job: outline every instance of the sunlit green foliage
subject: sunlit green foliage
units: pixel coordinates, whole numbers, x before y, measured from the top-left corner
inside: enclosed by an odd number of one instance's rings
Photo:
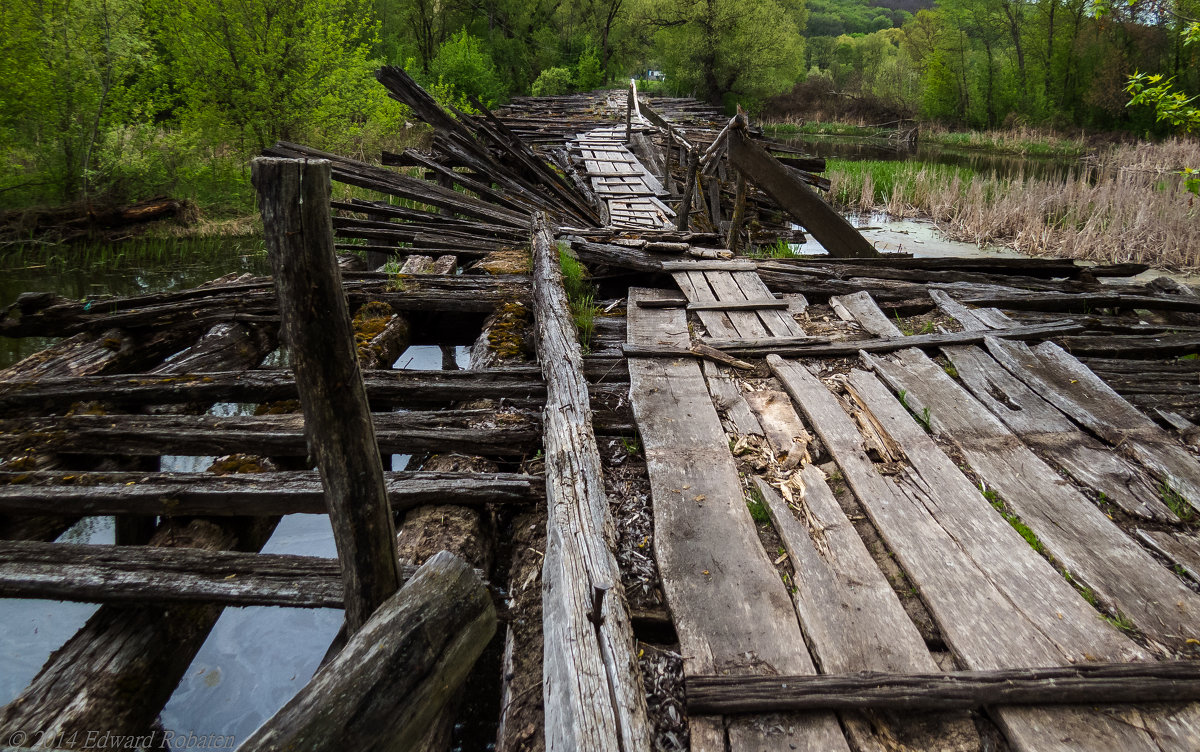
[[[655,50],[668,76],[679,90],[694,92],[699,97],[728,105],[739,104],[754,109],[764,98],[788,89],[803,72],[803,39],[800,33],[806,19],[804,3],[791,0],[648,0],[648,24],[657,30],[654,36]]]

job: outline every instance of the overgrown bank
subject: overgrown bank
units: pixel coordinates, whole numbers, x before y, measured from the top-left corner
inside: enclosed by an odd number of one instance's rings
[[[884,211],[896,217],[930,216],[950,238],[982,245],[1004,245],[1025,253],[1116,263],[1134,261],[1169,269],[1200,269],[1200,209],[1194,178],[1182,173],[1185,166],[1200,164],[1200,141],[1176,139],[1162,143],[1115,147],[1097,157],[1081,161],[1078,168],[1060,176],[1037,178],[1020,176],[1003,178],[959,168],[903,162],[829,161],[833,200],[844,208],[861,211]]]

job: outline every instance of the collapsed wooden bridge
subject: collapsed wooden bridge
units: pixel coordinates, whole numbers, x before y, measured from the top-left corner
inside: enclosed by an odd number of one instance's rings
[[[31,292],[5,312],[0,334],[63,339],[0,374],[0,595],[104,604],[0,715],[0,744],[58,746],[98,728],[117,738],[151,734],[157,716],[226,605],[344,608],[346,625],[314,679],[241,747],[448,749],[466,682],[495,682],[497,749],[1187,750],[1200,748],[1200,536],[1200,433],[1200,296],[1176,282],[1116,283],[1144,266],[1085,267],[1058,260],[884,258],[820,199],[822,163],[763,142],[741,115],[728,122],[697,102],[606,93],[517,100],[503,112],[447,113],[400,70],[384,69],[379,81],[434,129],[431,149],[383,155],[384,168],[284,143],[254,165],[275,276],[224,280],[193,290],[77,303]],[[281,515],[329,513],[341,561],[260,553]],[[82,516],[115,515],[117,546],[52,542]],[[393,370],[410,344],[442,347],[443,371]],[[223,455],[206,474],[158,472],[162,455]],[[805,228],[830,255],[778,259],[762,249],[803,239]],[[331,179],[382,197],[329,202]],[[414,470],[385,473],[379,454],[412,453]],[[495,661],[477,660],[500,622],[503,647]],[[289,367],[260,366],[283,339]],[[216,403],[254,406],[244,415],[212,414]],[[592,287],[568,275],[573,259],[587,267]]]

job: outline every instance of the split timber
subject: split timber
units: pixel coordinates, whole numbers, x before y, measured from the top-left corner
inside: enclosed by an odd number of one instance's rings
[[[414,470],[383,473],[374,493],[403,561],[383,563],[409,587],[381,584],[365,602],[351,585],[377,575],[369,558],[333,560],[257,553],[280,515],[328,512],[365,540],[378,532],[331,501],[328,448],[315,450],[307,428],[332,417],[295,406],[312,395],[311,376],[262,365],[296,305],[271,278],[223,280],[193,290],[83,303],[26,293],[0,319],[0,336],[64,338],[0,376],[0,596],[104,602],[105,607],[0,714],[0,738],[27,727],[146,734],[224,606],[248,604],[353,609],[356,616],[311,684],[245,745],[275,749],[304,737],[322,749],[403,743],[405,749],[446,749],[468,671],[500,692],[499,750],[753,749],[1192,750],[1200,737],[1200,434],[1199,297],[1180,284],[1132,282],[1143,266],[1084,267],[1069,261],[879,257],[817,197],[823,164],[765,141],[747,123],[690,100],[639,97],[634,90],[515,100],[501,112],[447,112],[399,69],[381,70],[379,82],[434,130],[431,150],[381,155],[382,167],[284,142],[267,151],[284,170],[307,163],[378,197],[330,204],[323,243],[403,270],[340,271],[341,292],[352,315],[371,453],[414,453]],[[583,262],[604,301],[587,349],[580,351],[558,269],[558,253]],[[410,681],[414,613],[435,613],[448,632],[422,648],[444,656],[436,685]],[[120,546],[84,546],[53,542],[75,519],[115,515]],[[503,665],[475,662],[496,622],[477,577],[507,591]],[[803,239],[805,227],[834,253],[793,259],[753,258],[736,251]],[[410,344],[442,347],[444,371],[395,370],[391,365]],[[159,455],[229,455],[209,473],[157,473]],[[345,736],[358,710],[380,719],[378,737]],[[676,657],[683,681],[664,681],[645,652]],[[362,659],[374,639],[394,653],[384,672]],[[496,547],[484,518],[512,528],[519,545]],[[193,623],[174,629],[169,604],[195,606]],[[627,504],[638,482],[649,490],[644,513]],[[449,533],[425,528],[448,515],[462,523]],[[207,414],[215,403],[244,405],[235,416]],[[468,346],[471,366],[460,371],[453,352]]]

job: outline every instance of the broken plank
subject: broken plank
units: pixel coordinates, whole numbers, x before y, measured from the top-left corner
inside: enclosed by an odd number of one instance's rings
[[[1114,616],[1124,613],[1146,636],[1172,650],[1183,650],[1189,641],[1200,637],[1200,598],[1128,536],[1096,506],[1016,438],[1000,420],[953,381],[940,367],[918,350],[902,350],[886,358],[868,358],[869,363],[895,392],[904,393],[907,405],[917,414],[927,414],[932,434],[947,439],[959,449],[977,476],[1003,500],[1003,504],[1038,536],[1047,553],[1055,558],[1080,585],[1091,589]]]
[[[767,361],[834,457],[861,504],[919,592],[956,656],[971,670],[1061,665],[1088,660],[1145,660],[1149,655],[1108,626],[999,516],[898,405],[878,417],[888,424],[906,420],[925,440],[905,451],[910,460],[927,456],[937,464],[930,479],[912,469],[885,477],[864,451],[862,434],[828,389],[805,368],[772,355]],[[992,712],[1013,747],[1019,750],[1074,750],[1106,748],[1116,739],[1131,749],[1158,750],[1148,734],[1124,722],[1082,709],[998,708]]]
[[[747,675],[767,671],[815,673],[785,589],[761,546],[752,518],[742,502],[743,492],[728,444],[696,361],[630,358],[631,396],[648,464],[655,521],[655,553],[683,652],[685,675],[720,671]],[[686,348],[688,334],[682,310],[629,307],[629,340],[638,345],[664,344]],[[813,749],[849,749],[835,719],[829,714],[789,717],[783,725],[795,725],[796,740]],[[739,750],[777,750],[782,742],[763,725],[748,720],[734,723],[728,732]],[[726,749],[725,730],[720,726],[694,724],[692,748],[700,752]],[[655,290],[630,289],[632,301],[656,294]]]
[[[727,432],[739,435],[763,435],[763,430],[758,420],[750,409],[733,379],[724,373],[716,363],[705,360],[702,365],[710,394],[714,405],[723,416],[723,423]]]
[[[791,501],[786,503],[773,485],[758,477],[753,478],[795,570],[793,597],[805,634],[823,674],[848,674],[860,672],[929,673],[939,669],[920,634],[830,490],[820,469],[810,464],[780,485],[788,491]],[[844,727],[860,748],[869,749],[881,743],[873,738],[876,733],[915,749],[934,750],[976,750],[981,740],[966,714],[888,716],[869,712],[877,708],[863,707],[868,713],[843,713]],[[692,706],[695,682],[688,679],[689,711],[701,712]]]
[[[1047,342],[1034,348],[988,336],[986,344],[993,357],[1050,403],[1115,447],[1120,447],[1176,492],[1194,508],[1200,510],[1200,463],[1175,439],[1118,394],[1086,366],[1054,344]]]

